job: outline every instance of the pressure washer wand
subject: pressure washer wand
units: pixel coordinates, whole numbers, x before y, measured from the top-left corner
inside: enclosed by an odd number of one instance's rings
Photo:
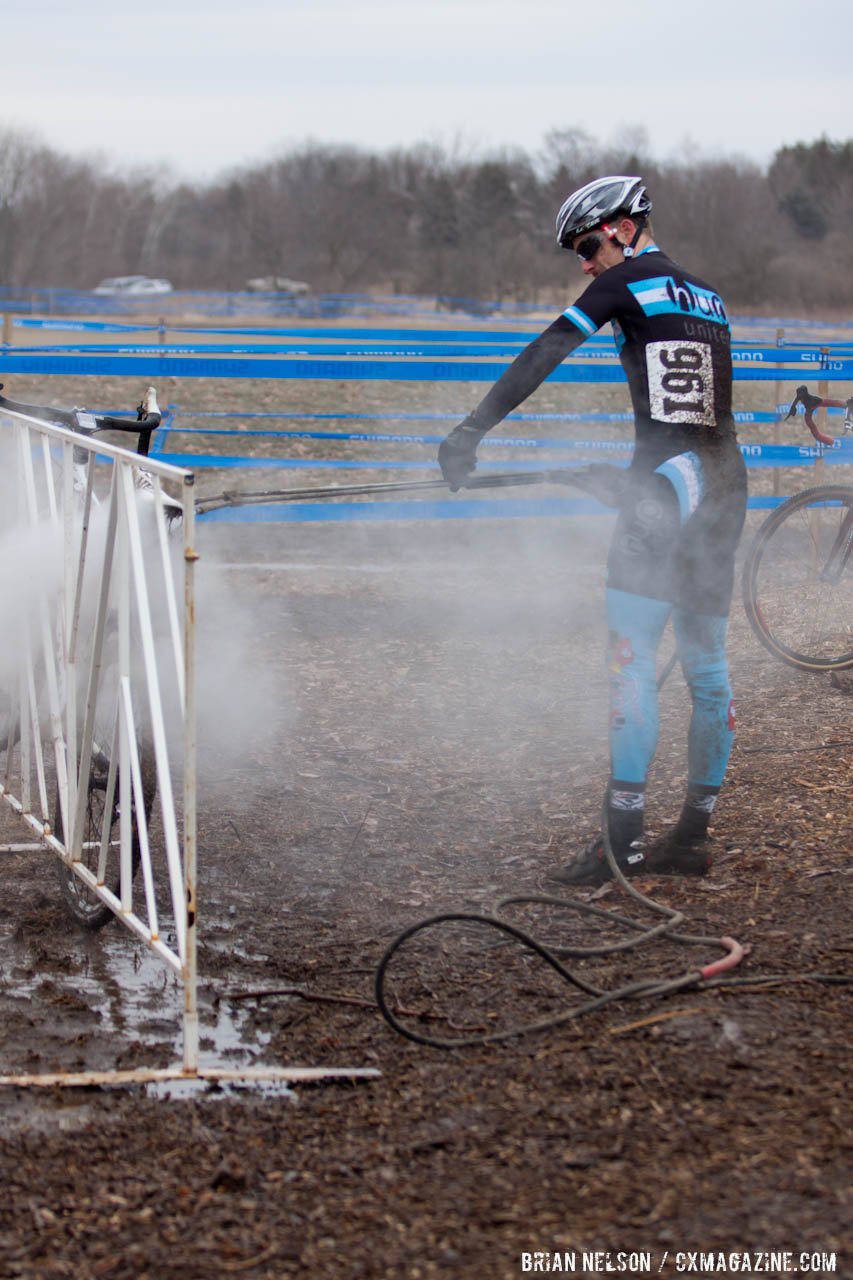
[[[317,500],[341,497],[380,496],[398,492],[413,492],[447,488],[449,483],[443,478],[433,480],[380,482],[348,485],[254,491],[228,491],[197,500],[197,510],[201,514],[226,507],[307,500]],[[584,487],[580,474],[584,468],[555,468],[545,470],[506,472],[471,476],[462,488],[468,490],[509,487],[542,483],[575,484]]]

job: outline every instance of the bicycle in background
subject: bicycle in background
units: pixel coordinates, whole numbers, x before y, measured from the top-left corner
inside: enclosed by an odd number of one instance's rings
[[[853,573],[849,564],[853,547],[853,485],[816,485],[793,496],[770,513],[757,532],[745,559],[742,580],[743,601],[748,620],[759,640],[775,657],[803,671],[830,672],[853,667]],[[809,431],[820,444],[831,446],[835,440],[818,429],[813,415],[821,406],[845,409],[844,431],[853,431],[853,396],[847,401],[817,397],[801,385],[792,403],[786,421],[802,406]]]

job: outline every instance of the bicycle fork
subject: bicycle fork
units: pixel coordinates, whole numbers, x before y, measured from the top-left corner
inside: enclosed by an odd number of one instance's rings
[[[826,561],[819,574],[819,581],[833,585],[838,584],[846,567],[853,548],[853,508],[848,508]]]

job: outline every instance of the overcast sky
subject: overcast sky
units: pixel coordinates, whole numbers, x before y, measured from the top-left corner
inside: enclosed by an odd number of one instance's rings
[[[631,126],[644,128],[655,159],[739,154],[764,165],[779,146],[820,137],[843,140],[853,136],[850,59],[853,46],[852,0],[610,0],[588,5],[556,0],[195,0],[0,0],[3,48],[0,126],[26,130],[63,153],[104,157],[120,168],[163,163],[174,177],[200,181],[267,158],[306,141],[355,144],[372,152],[429,141],[479,152],[515,145],[535,155],[549,130],[578,127],[607,143]]]

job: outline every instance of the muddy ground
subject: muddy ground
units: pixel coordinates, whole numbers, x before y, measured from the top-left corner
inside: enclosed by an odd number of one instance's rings
[[[851,1276],[850,987],[810,976],[850,975],[852,697],[824,679],[787,670],[758,647],[736,603],[730,634],[738,735],[714,829],[714,870],[701,882],[645,879],[637,887],[685,916],[682,932],[737,938],[751,950],[735,976],[753,981],[614,1002],[557,1026],[497,1044],[447,1050],[411,1042],[390,1028],[373,1006],[375,968],[394,936],[438,912],[486,913],[504,896],[551,893],[546,876],[595,833],[606,769],[602,570],[607,519],[199,527],[203,596],[219,620],[223,654],[240,656],[204,693],[200,814],[200,989],[203,1061],[220,1064],[376,1068],[377,1078],[274,1090],[186,1088],[0,1089],[0,1277],[394,1277],[521,1276],[534,1250],[559,1256],[570,1274],[686,1274],[690,1252],[737,1254],[717,1274],[787,1274],[763,1253],[785,1251],[820,1275]],[[0,1066],[5,1073],[169,1065],[180,1061],[181,994],[168,974],[114,923],[93,938],[79,933],[59,903],[51,854],[2,853]],[[419,1035],[473,1036],[570,1011],[589,997],[494,931],[473,926],[430,930],[391,968],[388,996]],[[566,964],[596,988],[693,971],[721,955],[718,947],[660,941]],[[663,688],[660,747],[649,789],[649,828],[675,818],[684,778],[685,685],[674,674]],[[554,945],[591,946],[618,936],[608,920],[565,908],[506,907],[505,915]],[[659,918],[614,888],[592,903],[654,924]],[[4,807],[0,840],[27,838]]]

